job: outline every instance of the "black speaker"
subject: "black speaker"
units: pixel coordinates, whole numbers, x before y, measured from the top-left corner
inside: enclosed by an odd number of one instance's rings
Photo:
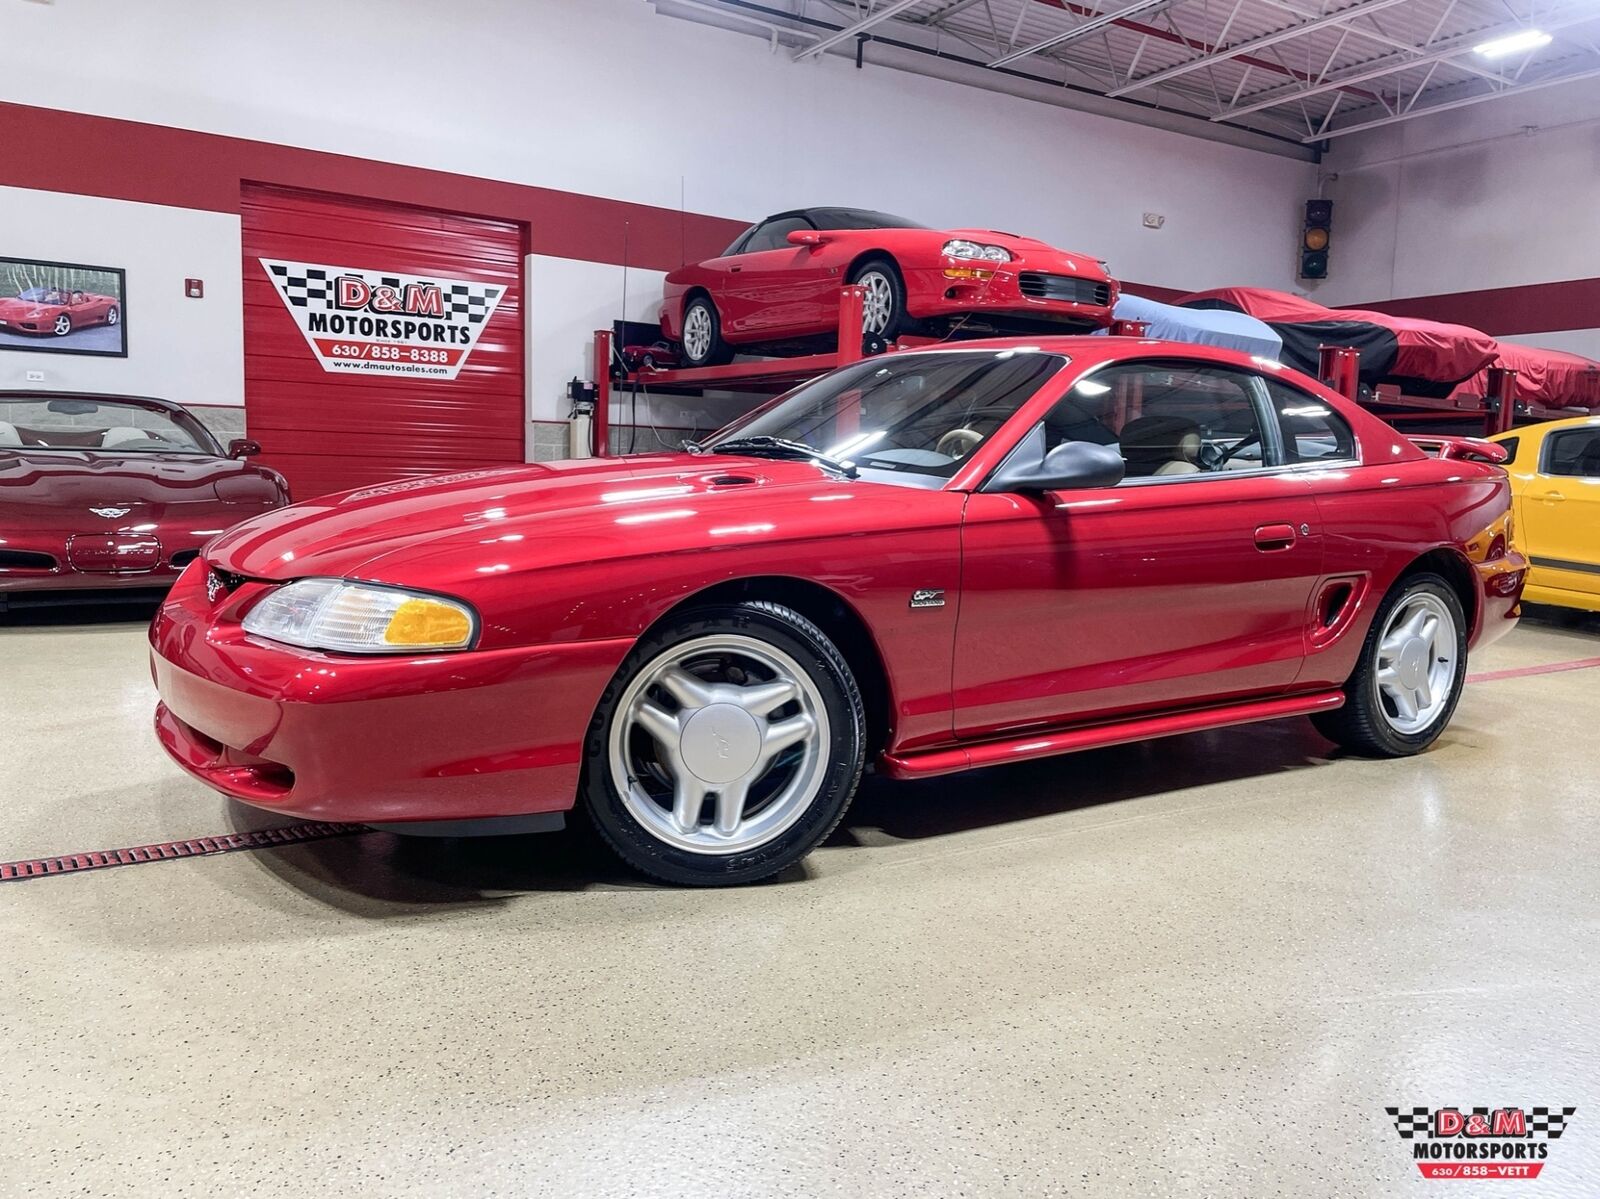
[[[1314,199],[1306,202],[1300,259],[1299,277],[1303,279],[1325,279],[1328,272],[1328,249],[1330,244],[1333,207],[1332,200]]]

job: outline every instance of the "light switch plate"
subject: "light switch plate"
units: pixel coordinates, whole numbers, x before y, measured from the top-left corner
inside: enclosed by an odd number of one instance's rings
[[[24,378],[28,382],[45,382],[45,372],[41,370],[27,370]]]
[[[1157,229],[1163,227],[1166,218],[1163,214],[1152,212],[1145,212],[1143,215],[1143,225],[1148,228]]]

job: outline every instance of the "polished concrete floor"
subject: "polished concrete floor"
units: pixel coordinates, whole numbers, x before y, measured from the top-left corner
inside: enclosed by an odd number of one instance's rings
[[[1600,667],[1474,681],[1452,729],[1432,753],[1400,763],[1342,759],[1299,720],[1188,737],[914,785],[870,781],[838,834],[789,880],[744,890],[694,893],[644,885],[571,836],[430,843],[371,833],[298,846],[0,884],[0,1194],[747,1196],[1299,1196],[1428,1193],[1384,1106],[1577,1106],[1537,1183],[1446,1184],[1452,1194],[1594,1195],[1600,1166]],[[135,845],[273,823],[222,801],[165,763],[148,730],[152,699],[137,620],[0,618],[0,860]],[[1600,622],[1545,615],[1479,657],[1473,670],[1501,672],[1600,657]]]

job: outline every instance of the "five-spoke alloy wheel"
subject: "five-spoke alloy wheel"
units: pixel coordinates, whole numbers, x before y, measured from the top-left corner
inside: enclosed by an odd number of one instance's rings
[[[1403,578],[1387,596],[1376,615],[1356,667],[1345,688],[1345,707],[1316,717],[1318,728],[1334,741],[1359,752],[1381,756],[1401,756],[1419,752],[1433,742],[1450,722],[1464,684],[1467,653],[1467,622],[1458,594],[1443,577],[1430,573],[1418,573]]]
[[[589,813],[604,838],[634,867],[668,881],[709,884],[748,882],[773,874],[796,862],[830,831],[844,812],[859,777],[865,748],[862,702],[849,666],[826,635],[802,615],[780,605],[756,602],[696,610],[645,637],[623,665],[602,701],[590,733],[584,788]]]

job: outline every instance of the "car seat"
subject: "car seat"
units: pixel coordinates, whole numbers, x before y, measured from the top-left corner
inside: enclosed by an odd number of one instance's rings
[[[1120,447],[1130,477],[1172,476],[1198,473],[1201,469],[1197,464],[1203,444],[1198,426],[1192,421],[1176,416],[1148,415],[1129,421],[1121,431]]]
[[[23,443],[17,428],[9,422],[0,421],[0,447],[20,447]]]
[[[109,427],[101,437],[101,448],[106,449],[150,441],[151,437],[147,431],[132,427]]]

